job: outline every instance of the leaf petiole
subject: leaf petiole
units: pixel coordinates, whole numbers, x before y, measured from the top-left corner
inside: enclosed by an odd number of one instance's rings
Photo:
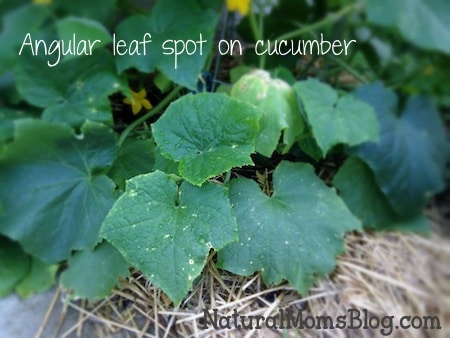
[[[286,40],[296,38],[303,34],[313,31],[333,23],[339,20],[349,14],[349,13],[361,11],[364,7],[364,4],[361,2],[356,2],[356,3],[343,7],[342,9],[336,12],[329,15],[323,19],[319,21],[313,23],[309,25],[303,26],[295,30],[286,33],[281,35],[272,41],[279,40]]]

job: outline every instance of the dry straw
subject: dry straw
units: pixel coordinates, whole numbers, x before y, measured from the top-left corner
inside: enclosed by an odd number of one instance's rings
[[[164,294],[135,270],[131,279],[121,282],[121,286],[108,298],[93,304],[82,302],[68,303],[69,311],[77,310],[79,314],[79,321],[66,331],[56,333],[62,337],[86,337],[85,325],[94,323],[97,337],[310,337],[380,337],[380,330],[329,330],[306,329],[276,330],[265,328],[258,330],[216,330],[212,327],[203,328],[203,309],[217,308],[220,315],[231,315],[235,309],[241,315],[276,315],[280,309],[301,309],[314,316],[324,315],[334,317],[344,314],[349,308],[367,309],[370,314],[379,316],[392,315],[396,318],[406,315],[414,316],[437,315],[441,322],[442,330],[394,330],[390,337],[450,337],[450,240],[434,235],[428,238],[410,234],[392,233],[364,234],[349,234],[346,239],[347,253],[338,259],[338,267],[332,275],[318,283],[306,297],[302,297],[287,285],[265,287],[259,275],[249,278],[239,277],[217,269],[211,257],[202,276],[182,304],[175,308]]]

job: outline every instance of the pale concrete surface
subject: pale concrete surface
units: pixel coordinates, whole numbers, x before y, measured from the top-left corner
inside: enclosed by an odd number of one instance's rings
[[[6,298],[0,299],[0,338],[32,338],[36,336],[53,299],[55,290],[53,289],[48,292],[36,295],[24,300],[14,294]],[[40,338],[57,338],[68,332],[78,321],[79,315],[75,310],[68,308],[62,324],[60,326],[60,316],[62,309],[62,302],[59,297]],[[98,329],[92,321],[86,320],[83,326],[83,331],[81,337],[85,337],[92,338],[104,336],[109,337],[128,337],[131,335],[115,335],[113,336],[100,334]],[[74,329],[71,334],[67,335],[68,338],[77,337],[77,333]]]
[[[15,294],[5,298],[0,298],[0,338],[34,338],[38,332],[50,307],[55,293],[55,288],[43,294],[35,295],[27,299],[21,299]],[[70,338],[94,338],[98,337],[105,338],[127,338],[136,337],[136,333],[125,330],[116,329],[112,331],[108,331],[104,325],[85,317],[83,323],[81,332],[77,332],[78,325],[80,318],[80,313],[71,307],[67,307],[63,316],[63,305],[62,296],[59,294],[49,318],[39,338],[57,338],[61,337]],[[135,321],[143,328],[145,321],[141,316],[137,315]],[[151,328],[148,328],[148,334],[150,334]]]
[[[17,295],[14,294],[6,298],[0,299],[0,338],[30,338],[35,336],[42,322],[53,297],[53,291],[51,291],[46,293],[34,296],[25,300],[20,299]]]

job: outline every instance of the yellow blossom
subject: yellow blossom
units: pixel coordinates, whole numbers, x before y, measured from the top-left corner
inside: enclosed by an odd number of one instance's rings
[[[424,69],[423,67],[422,74],[425,76],[429,76],[433,74],[435,69],[434,69],[433,65],[427,65]]]
[[[227,0],[227,7],[229,11],[237,11],[240,13],[245,16],[246,15],[249,13],[251,4],[251,0]]]
[[[52,3],[54,1],[52,0],[32,0],[33,5],[34,4],[43,5],[48,5]]]
[[[149,100],[147,98],[147,93],[145,89],[145,88],[137,92],[135,92],[131,90],[132,96],[132,100],[128,98],[126,98],[122,101],[126,104],[131,105],[133,114],[136,115],[141,111],[143,107],[148,110],[152,108],[153,107]]]

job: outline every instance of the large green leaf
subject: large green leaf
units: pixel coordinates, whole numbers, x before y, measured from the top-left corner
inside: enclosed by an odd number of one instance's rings
[[[30,118],[32,117],[28,112],[20,110],[5,108],[0,107],[0,143],[7,141],[13,138],[14,134],[14,121],[23,118]]]
[[[256,151],[269,158],[277,147],[282,133],[283,133],[283,154],[288,151],[302,132],[304,128],[304,123],[297,105],[295,93],[291,86],[279,79],[272,79],[269,73],[261,70],[257,70],[241,77],[231,90],[231,96],[235,98],[254,105],[260,108],[263,112],[260,121],[260,128],[256,142]]]
[[[263,280],[268,284],[280,283],[284,278],[304,296],[316,279],[331,272],[335,266],[335,256],[345,251],[343,237],[346,231],[360,229],[361,224],[349,211],[342,200],[317,177],[311,165],[282,162],[275,171],[273,177],[274,194],[269,197],[262,192],[256,182],[248,179],[238,179],[230,181],[229,192],[230,200],[234,207],[238,224],[239,242],[232,243],[219,251],[218,260],[219,266],[234,273],[248,276],[257,271],[262,271]]]
[[[339,97],[338,93],[331,87],[314,79],[309,79],[306,81],[302,81],[295,83],[294,87],[299,99],[299,103],[303,109],[306,115],[317,143],[325,155],[334,145],[342,143],[352,146],[360,144],[367,141],[377,141],[379,136],[379,130],[376,116],[371,107],[365,103],[348,94]]]
[[[367,143],[358,147],[354,153],[366,162],[372,170],[381,189],[396,212],[403,217],[414,216],[421,211],[430,195],[444,189],[445,183],[446,139],[439,113],[431,100],[422,96],[409,98],[401,115],[397,118],[398,102],[395,93],[384,88],[379,84],[360,87],[355,94],[375,108],[381,128],[380,143]]]
[[[172,160],[167,159],[167,158],[162,155],[159,147],[155,147],[154,158],[155,156],[154,170],[159,170],[167,174],[173,174],[171,175],[181,176],[179,173],[178,167],[178,163]]]
[[[76,17],[67,17],[56,22],[56,25],[60,39],[67,42],[72,40],[76,35],[76,41],[87,40],[92,42],[92,54],[97,49],[108,44],[112,41],[112,37],[105,27],[97,21]],[[75,56],[68,54],[66,57],[67,59],[75,57]]]
[[[44,261],[50,263],[66,259],[72,250],[93,247],[99,240],[99,229],[104,218],[115,200],[114,183],[102,173],[114,161],[116,154],[115,136],[112,131],[99,124],[88,122],[81,129],[81,134],[75,134],[71,128],[52,124],[37,120],[20,120],[15,123],[15,141],[6,147],[0,159],[0,175],[2,182],[0,189],[0,204],[4,212],[0,215],[0,232],[20,242],[25,250]]]
[[[207,179],[218,175],[234,167],[252,164],[250,154],[255,152],[255,140],[258,129],[258,120],[261,114],[261,110],[249,104],[235,100],[224,94],[210,93],[204,93],[195,95],[186,95],[170,105],[163,115],[152,127],[154,138],[163,155],[172,160],[179,161],[179,171],[182,176],[195,185],[200,185]]]
[[[17,293],[20,297],[25,298],[29,297],[37,293],[41,293],[46,291],[50,288],[55,284],[55,279],[56,273],[58,269],[58,265],[49,265],[45,263],[34,257],[33,256],[31,264],[31,268],[29,272],[26,276],[15,288]]]
[[[2,0],[1,2],[0,0],[0,13],[4,14],[2,15],[4,16],[0,16],[0,26],[7,15],[4,15],[7,13],[21,6],[28,5],[30,4],[30,1],[26,0],[18,0],[13,2],[11,1],[6,1]]]
[[[112,288],[117,285],[118,277],[127,277],[129,273],[128,268],[128,264],[117,250],[107,242],[101,242],[93,251],[87,250],[75,253],[68,261],[68,269],[64,271],[61,277],[61,282],[64,287],[72,290],[74,296],[78,297],[87,298],[90,300],[107,297],[111,292]]]
[[[400,0],[390,1],[366,0],[368,19],[377,24],[389,27],[397,27],[405,39],[422,48],[441,51],[450,54],[450,2],[447,0]]]
[[[38,32],[40,27],[44,24],[45,20],[49,17],[51,13],[46,6],[27,5],[16,9],[6,14],[4,18],[2,18],[3,24],[2,30],[0,34],[0,44],[1,48],[0,59],[0,75],[8,70],[11,70],[18,60],[18,53],[20,52],[21,46],[27,34],[30,33],[32,36]]]
[[[102,230],[102,235],[118,249],[129,263],[141,270],[153,283],[164,290],[175,303],[179,303],[187,293],[193,281],[201,272],[206,262],[207,256],[211,248],[219,249],[236,239],[236,223],[225,187],[210,183],[197,187],[185,182],[178,185],[167,175],[159,171],[152,173],[138,176],[128,181],[126,191],[118,200],[106,218]]]
[[[428,228],[428,224],[425,218],[421,214],[411,219],[404,220],[400,218],[390,204],[386,197],[380,189],[376,181],[373,173],[365,163],[356,157],[351,157],[343,165],[333,179],[334,186],[339,189],[340,195],[347,205],[350,210],[360,219],[366,228],[380,230],[394,229],[426,232]]]
[[[128,89],[126,81],[117,75],[112,55],[104,49],[94,51],[92,56],[81,57],[63,62],[54,67],[49,67],[45,59],[30,55],[21,57],[21,61],[16,70],[16,77],[18,92],[30,103],[44,109],[43,118],[48,121],[65,123],[75,126],[79,126],[87,120],[111,124],[113,120],[109,97],[114,92]]]
[[[151,139],[127,138],[121,147],[117,158],[108,174],[119,187],[124,190],[125,188],[125,181],[137,175],[151,172],[153,170],[155,163],[155,155],[154,144]]]
[[[13,291],[19,282],[25,278],[31,267],[31,257],[24,253],[24,252],[18,243],[14,242],[7,238],[0,236],[0,297],[5,297]]]
[[[197,90],[197,81],[212,47],[216,24],[219,16],[216,12],[200,7],[196,0],[187,0],[183,1],[173,0],[157,1],[150,15],[138,15],[132,16],[123,21],[116,29],[116,41],[123,40],[127,42],[127,46],[131,46],[131,52],[121,56],[117,55],[116,59],[119,72],[132,67],[144,72],[152,72],[157,68],[171,80],[193,90]],[[192,40],[187,45],[185,52],[177,56],[176,65],[174,52],[175,44],[168,40],[185,41]],[[136,42],[142,42],[145,33],[151,33],[151,42],[146,45],[147,49],[145,55],[142,44],[138,55],[135,51]],[[193,42],[199,40],[201,34],[204,41],[201,50],[200,45]],[[178,42],[177,47],[179,53],[182,48],[182,43]],[[121,54],[125,51],[121,49]]]
[[[102,23],[109,22],[113,21],[114,17],[114,13],[116,9],[117,4],[118,0],[104,0],[100,1],[84,0],[71,1],[63,0],[53,0],[56,8],[61,12],[66,15],[72,15],[78,17],[89,19],[93,19]]]

